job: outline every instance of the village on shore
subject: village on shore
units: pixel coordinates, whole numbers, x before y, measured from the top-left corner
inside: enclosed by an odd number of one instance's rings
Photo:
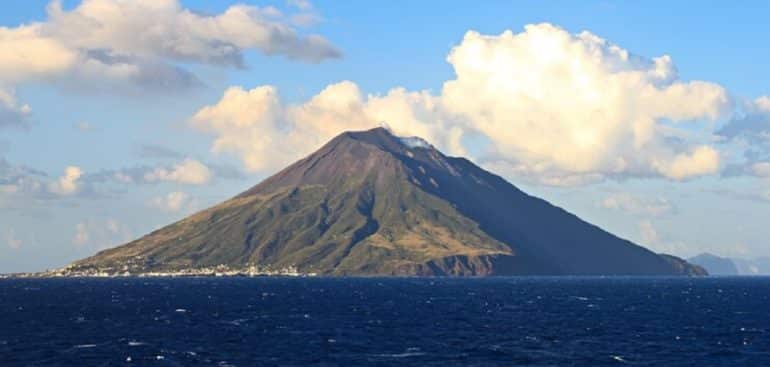
[[[41,272],[27,273],[0,274],[0,279],[7,278],[54,278],[77,277],[102,278],[125,277],[251,277],[272,276],[295,277],[312,277],[318,274],[301,272],[294,266],[277,269],[271,269],[255,265],[239,268],[233,268],[226,265],[218,265],[211,267],[204,267],[162,271],[141,271],[125,269],[103,268],[90,268],[84,269],[71,266]]]

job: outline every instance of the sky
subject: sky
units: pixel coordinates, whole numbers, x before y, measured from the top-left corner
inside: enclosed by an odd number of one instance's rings
[[[32,0],[3,3],[0,19],[0,272],[37,271],[57,267],[135,238],[237,194],[319,147],[338,133],[386,124],[396,135],[421,136],[449,155],[465,156],[530,193],[550,201],[611,232],[659,252],[686,257],[705,252],[734,257],[770,256],[770,73],[762,60],[770,59],[770,48],[762,46],[770,34],[764,15],[770,13],[768,2],[744,3],[738,8],[722,3],[619,2],[453,1],[278,1],[106,0],[46,1]]]

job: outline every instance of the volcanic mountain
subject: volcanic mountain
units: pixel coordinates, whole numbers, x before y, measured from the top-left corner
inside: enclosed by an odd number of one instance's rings
[[[674,257],[657,254],[613,235],[545,201],[524,193],[500,177],[482,169],[466,159],[446,156],[420,138],[398,138],[383,127],[366,131],[342,133],[316,151],[234,198],[155,231],[137,240],[71,264],[68,269],[75,271],[127,271],[131,273],[168,272],[221,265],[234,269],[257,266],[268,269],[295,268],[300,272],[327,275],[577,275],[683,275],[702,274],[702,270]]]

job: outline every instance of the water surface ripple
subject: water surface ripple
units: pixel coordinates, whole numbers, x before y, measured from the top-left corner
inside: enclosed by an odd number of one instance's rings
[[[0,280],[0,366],[393,366],[752,366],[770,366],[770,278],[683,278],[517,277],[473,279],[431,278],[221,278],[17,279]]]

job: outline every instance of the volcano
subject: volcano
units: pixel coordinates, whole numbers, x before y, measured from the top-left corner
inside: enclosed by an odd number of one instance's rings
[[[231,269],[294,269],[298,272],[325,275],[467,276],[512,275],[700,275],[703,270],[675,257],[661,255],[613,235],[541,199],[526,194],[502,178],[477,166],[467,159],[446,156],[422,139],[397,137],[384,127],[366,131],[342,133],[313,153],[233,198],[118,247],[106,250],[68,266],[68,271],[142,274],[216,267]]]

